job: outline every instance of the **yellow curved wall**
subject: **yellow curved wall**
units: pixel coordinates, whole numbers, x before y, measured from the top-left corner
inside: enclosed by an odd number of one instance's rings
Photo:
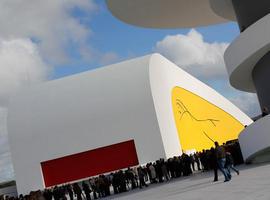
[[[208,149],[214,146],[213,141],[217,141],[221,144],[229,140],[237,139],[239,134],[244,127],[241,123],[228,113],[197,95],[182,88],[178,87],[174,87],[172,91],[172,103],[175,121],[178,132],[179,140],[183,151],[187,151],[192,150],[200,151],[203,149]]]

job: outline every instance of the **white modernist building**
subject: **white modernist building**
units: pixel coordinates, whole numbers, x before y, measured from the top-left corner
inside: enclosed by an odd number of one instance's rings
[[[261,0],[257,1],[253,0],[169,0],[107,0],[107,4],[113,15],[125,22],[143,27],[162,28],[177,28],[181,27],[185,28],[215,24],[230,21],[237,21],[240,29],[241,33],[231,44],[227,49],[224,56],[226,65],[230,78],[231,85],[236,88],[243,91],[257,93],[261,107],[264,113],[270,113],[270,86],[269,82],[270,70],[269,66],[270,62],[270,24],[270,0]],[[239,139],[244,157],[247,161],[256,162],[270,161],[270,140],[269,135],[264,132],[270,129],[270,124],[268,118],[259,120],[251,127],[247,127],[242,133]]]
[[[193,112],[191,123],[198,116],[204,118],[208,110],[205,106],[209,106],[212,113],[208,113],[209,118],[213,118],[211,114],[216,113],[217,119],[206,119],[204,124],[199,124],[201,129],[211,132],[209,126],[216,123],[215,127],[220,128],[218,132],[222,130],[225,120],[231,120],[230,123],[237,128],[230,131],[238,135],[244,125],[250,124],[251,120],[233,104],[215,91],[158,54],[147,56],[130,60],[91,71],[52,81],[22,90],[11,100],[9,109],[8,124],[9,138],[17,185],[18,193],[27,193],[32,190],[40,189],[54,185],[86,178],[90,176],[134,165],[141,164],[161,158],[168,158],[182,153],[182,149],[186,142],[179,135],[176,116],[181,110],[174,110],[174,106],[179,106],[178,100],[175,101],[173,91],[177,89],[176,94],[184,102],[187,97],[185,113],[191,114],[184,117],[187,122]],[[227,139],[226,134],[231,135],[227,128],[224,135],[216,135],[215,139],[221,142]],[[187,135],[195,140],[197,136],[193,136],[193,131],[188,131]],[[194,105],[200,110],[196,112]],[[196,123],[191,128],[197,127]]]

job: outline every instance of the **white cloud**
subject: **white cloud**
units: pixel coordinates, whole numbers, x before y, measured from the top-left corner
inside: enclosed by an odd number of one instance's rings
[[[256,95],[242,92],[236,90],[229,85],[227,72],[225,66],[223,55],[225,51],[229,44],[227,43],[220,43],[216,42],[212,43],[206,42],[203,37],[200,33],[193,29],[186,35],[182,35],[182,34],[166,36],[164,39],[156,43],[156,45],[153,50],[162,54],[170,60],[185,70],[209,85],[236,104],[238,107],[251,116],[257,115],[259,112],[259,106]]]
[[[20,88],[46,80],[50,68],[43,60],[40,56],[37,46],[29,39],[14,39],[6,40],[0,39],[0,78],[1,82],[0,87],[0,182],[3,181],[8,180],[13,178],[13,171],[9,149],[6,123],[7,113],[7,108],[9,97],[15,93]]]
[[[13,94],[16,90],[26,85],[33,84],[46,79],[50,68],[43,60],[40,56],[36,45],[28,39],[23,39],[1,40],[0,38],[0,78],[1,82],[0,87],[0,106],[6,106],[8,102],[9,96]]]
[[[16,38],[29,38],[34,39],[37,43],[43,58],[53,63],[62,63],[68,61],[68,56],[65,48],[70,45],[74,45],[74,48],[80,48],[84,46],[91,32],[91,30],[82,23],[78,18],[74,17],[73,10],[78,9],[86,15],[85,19],[89,21],[89,15],[96,7],[92,0],[51,0],[47,1],[41,0],[28,1],[22,0],[0,0],[0,36],[5,39]]]
[[[213,76],[218,77],[226,75],[226,71],[224,67],[224,63],[223,56],[224,52],[229,44],[227,43],[208,43],[203,40],[203,36],[198,32],[193,29],[186,35],[180,35],[182,34],[167,36],[161,41],[157,42],[155,50],[174,62],[182,68],[202,78],[213,77]]]

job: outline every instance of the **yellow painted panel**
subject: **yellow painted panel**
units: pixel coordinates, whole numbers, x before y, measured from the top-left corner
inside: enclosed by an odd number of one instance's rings
[[[203,149],[208,149],[215,145],[214,144],[213,141],[217,141],[221,144],[225,142],[230,140],[237,139],[240,132],[243,130],[244,126],[237,120],[234,117],[218,107],[195,94],[184,89],[179,87],[174,87],[172,93],[172,103],[175,121],[181,146],[184,151],[188,151],[193,150],[200,151]]]

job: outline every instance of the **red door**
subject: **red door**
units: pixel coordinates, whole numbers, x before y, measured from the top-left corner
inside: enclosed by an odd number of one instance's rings
[[[86,178],[100,174],[125,168],[138,165],[138,159],[135,145],[134,140],[127,141],[87,151],[47,161],[41,162],[41,167],[42,169],[45,186],[48,187],[73,181]]]

